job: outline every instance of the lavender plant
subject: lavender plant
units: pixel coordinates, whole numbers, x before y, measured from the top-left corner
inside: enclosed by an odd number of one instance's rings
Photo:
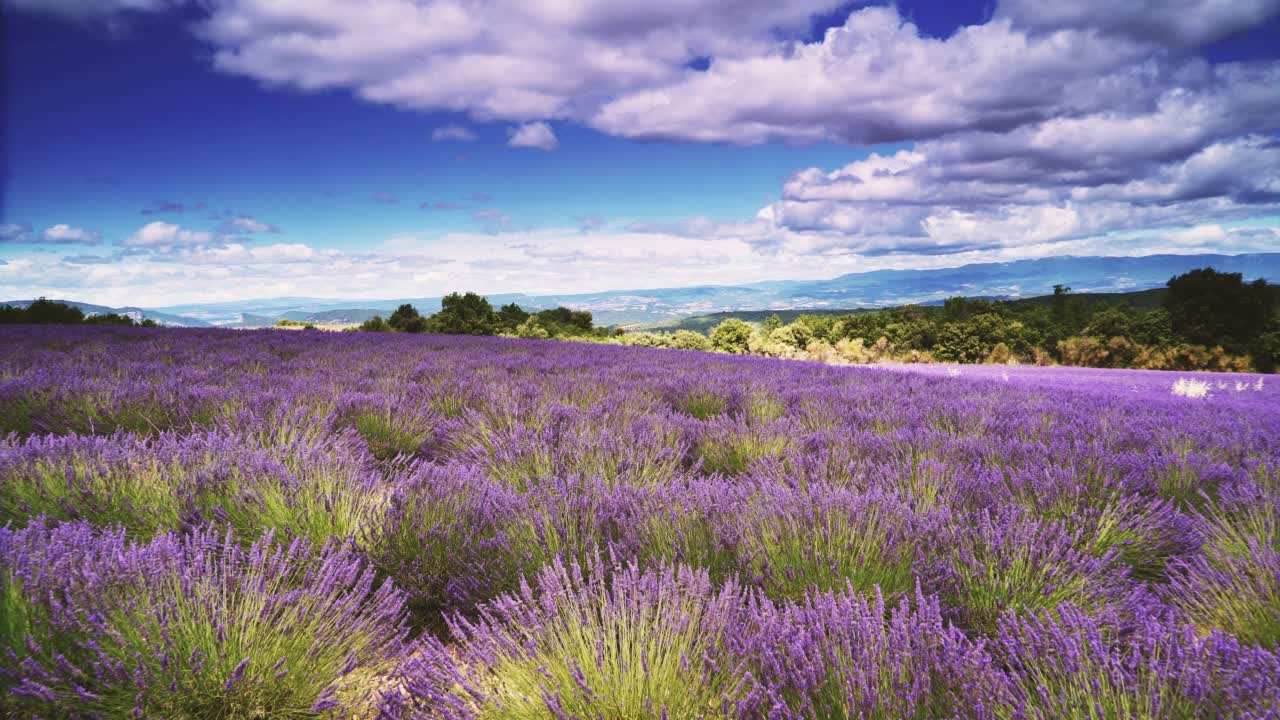
[[[858,495],[847,491],[816,489],[798,491],[766,485],[733,512],[738,516],[739,553],[745,577],[757,578],[769,597],[799,599],[811,592],[851,588],[867,593],[880,592],[893,595],[908,593],[914,588],[920,538],[927,533],[924,523],[891,494]]]
[[[246,548],[232,535],[211,528],[185,536],[162,534],[144,546],[128,543],[120,530],[97,531],[87,524],[70,523],[52,527],[39,520],[21,531],[0,530],[0,561],[6,589],[0,598],[7,620],[0,628],[0,650],[7,659],[0,680],[8,692],[2,703],[10,713],[98,718],[137,717],[194,718],[298,718],[370,711],[373,691],[402,654],[402,597],[391,583],[376,584],[373,570],[348,548],[333,543],[316,552],[301,539],[285,545],[266,535]]]
[[[1206,636],[1161,616],[1147,616],[1130,623],[1114,614],[1091,615],[1069,605],[1042,614],[1018,617],[1010,613],[1001,621],[995,653],[1010,667],[1017,718],[1165,718],[1272,717],[1280,708],[1280,658],[1273,652],[1249,646],[1228,635],[1215,632]]]
[[[1077,551],[1078,540],[1059,525],[1028,517],[1018,507],[981,512],[953,528],[954,538],[944,579],[940,581],[945,598],[954,609],[958,622],[975,633],[986,634],[994,630],[998,619],[1005,611],[1032,612],[1068,603],[1094,608],[1112,607],[1124,599],[1126,571],[1116,562],[1116,548],[1097,555]]]
[[[520,498],[504,486],[466,469],[417,465],[397,487],[391,497],[382,521],[362,534],[363,543],[378,569],[402,588],[417,625],[437,630],[444,628],[444,612],[473,611],[480,602],[517,588],[521,573],[529,568],[521,563],[520,551],[504,533],[504,524],[519,514]]]
[[[450,623],[454,642],[449,648],[434,640],[404,665],[400,686],[390,691],[384,703],[384,716],[400,718],[540,718],[547,717],[704,718],[731,717],[725,700],[738,692],[739,674],[720,649],[744,603],[733,585],[714,591],[706,574],[681,566],[644,571],[633,565],[609,571],[599,561],[586,568],[555,562],[517,594],[505,596],[485,607],[476,623],[457,617]]]
[[[1200,628],[1227,631],[1242,641],[1280,649],[1280,550],[1249,537],[1243,547],[1227,549],[1208,546],[1206,552],[1179,563],[1174,569],[1172,581],[1167,591],[1169,601],[1183,612],[1190,621]]]
[[[815,594],[796,604],[759,603],[752,607],[751,633],[729,635],[732,650],[747,658],[751,672],[748,690],[735,706],[739,717],[789,719],[987,718],[1006,717],[1012,699],[1006,678],[982,646],[944,622],[937,599],[916,594],[891,607],[878,592],[870,595],[851,591]]]

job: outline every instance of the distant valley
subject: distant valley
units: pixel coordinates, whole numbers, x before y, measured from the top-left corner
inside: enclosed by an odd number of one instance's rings
[[[934,303],[956,295],[1009,299],[1050,294],[1056,284],[1068,285],[1077,293],[1128,292],[1159,287],[1174,275],[1202,266],[1242,274],[1247,278],[1280,279],[1280,253],[1236,255],[1157,255],[1141,257],[1066,257],[979,264],[932,270],[885,270],[848,274],[826,280],[774,281],[737,285],[712,285],[560,295],[494,294],[487,296],[495,306],[515,302],[529,311],[564,306],[592,312],[598,325],[645,326],[676,323],[683,318],[744,311],[774,311],[871,308],[920,303]],[[439,296],[372,300],[290,297],[218,303],[193,303],[154,308],[115,308],[66,300],[89,314],[115,312],[168,325],[191,326],[260,327],[272,325],[282,319],[320,324],[343,325],[360,323],[376,314],[385,314],[408,302],[426,314],[440,308]]]

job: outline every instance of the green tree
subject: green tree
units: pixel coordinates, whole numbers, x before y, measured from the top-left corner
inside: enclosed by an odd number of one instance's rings
[[[2,305],[0,308],[0,324],[19,324],[26,322],[26,313],[24,308],[8,305]]]
[[[767,339],[771,342],[787,346],[799,350],[804,350],[815,338],[808,325],[797,321],[779,328],[768,335]]]
[[[552,309],[544,310],[535,314],[540,324],[554,337],[571,337],[592,333],[594,329],[592,314],[588,311],[576,311],[562,306]]]
[[[1253,344],[1252,353],[1254,367],[1259,371],[1268,373],[1275,372],[1280,368],[1280,329],[1260,334]]]
[[[497,318],[501,331],[510,333],[514,333],[520,325],[529,319],[530,315],[518,305],[514,302],[503,306],[497,311]]]
[[[752,329],[751,325],[733,317],[722,322],[711,331],[710,340],[714,349],[735,354],[744,354],[748,352]]]
[[[1025,327],[1018,321],[1007,321],[996,313],[983,313],[963,322],[951,322],[944,324],[939,333],[934,353],[939,359],[965,363],[981,362],[991,355],[996,346],[1003,343],[1007,352],[1020,353],[1027,349]]]
[[[872,344],[880,337],[886,335],[886,328],[889,318],[887,314],[877,311],[852,314],[843,316],[834,324],[831,333],[831,337],[834,342],[846,338],[851,339],[862,338],[867,345]]]
[[[1068,286],[1059,284],[1054,286],[1054,290],[1051,302],[1051,313],[1052,323],[1047,334],[1046,341],[1055,342],[1061,339],[1079,334],[1088,320],[1089,314],[1085,301],[1081,298],[1071,295],[1072,289]]]
[[[48,300],[42,297],[34,301],[25,309],[25,322],[35,324],[78,324],[84,321],[84,314],[79,308],[62,303]]]
[[[1241,273],[1223,273],[1210,268],[1202,268],[1172,278],[1167,282],[1168,291],[1164,305],[1169,314],[1173,333],[1184,342],[1207,346],[1221,345],[1230,352],[1239,352],[1247,348],[1265,331],[1269,313],[1269,292],[1266,282],[1260,279],[1246,284]]]
[[[761,333],[767,338],[773,331],[782,327],[784,323],[778,314],[772,314],[764,320],[761,326]]]
[[[713,346],[711,340],[707,337],[699,333],[688,330],[678,330],[670,337],[670,347],[678,349],[705,351],[711,350]]]
[[[420,333],[426,331],[427,327],[426,319],[422,317],[416,308],[410,304],[402,304],[387,318],[387,324],[394,330],[400,332]]]
[[[978,299],[971,299],[963,297],[952,297],[945,299],[943,307],[943,316],[946,322],[959,322],[966,321],[977,315],[991,312],[994,308],[990,301]]]
[[[133,326],[137,324],[130,316],[114,313],[104,313],[85,318],[84,324],[119,326]]]
[[[1110,306],[1102,309],[1092,315],[1084,331],[1084,335],[1106,339],[1114,337],[1129,337],[1132,332],[1132,317],[1120,307]]]
[[[936,334],[936,328],[929,320],[921,318],[891,323],[885,326],[883,335],[898,348],[905,350],[927,350],[934,345]]]
[[[805,314],[798,317],[792,324],[803,327],[810,341],[817,340],[828,340],[833,342],[839,338],[835,333],[836,318],[834,316]]]
[[[358,326],[357,330],[368,332],[388,332],[392,331],[391,326],[380,316],[376,315]]]
[[[1140,314],[1131,324],[1131,339],[1139,344],[1157,347],[1166,347],[1175,343],[1175,338],[1172,328],[1171,319],[1167,310],[1160,308]]]
[[[473,292],[460,293],[454,292],[442,298],[442,309],[427,320],[426,329],[430,332],[446,334],[475,335],[495,335],[498,329],[498,317],[487,299]]]
[[[548,331],[540,322],[536,316],[530,316],[516,328],[515,334],[520,338],[533,339],[547,339],[551,336]]]

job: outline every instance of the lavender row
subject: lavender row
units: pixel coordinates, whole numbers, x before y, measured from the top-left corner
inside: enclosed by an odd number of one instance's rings
[[[976,641],[944,622],[937,601],[919,594],[889,606],[881,595],[843,591],[811,594],[797,603],[772,603],[731,583],[715,587],[704,572],[678,566],[643,571],[633,565],[613,572],[556,563],[545,570],[536,582],[487,606],[475,623],[459,618],[451,625],[454,646],[431,641],[396,672],[397,684],[382,700],[382,720],[491,717],[780,718],[853,718],[1272,717],[1276,712],[1280,656],[1217,632],[1202,636],[1155,613],[1134,620],[1112,613],[1088,614],[1066,604],[1043,614],[1003,615],[994,641]]]
[[[890,604],[879,592],[814,592],[795,602],[774,602],[732,581],[714,584],[706,571],[682,565],[616,565],[596,557],[584,565],[556,560],[518,589],[484,604],[476,618],[451,614],[448,643],[431,636],[406,643],[404,599],[391,582],[379,582],[353,550],[331,544],[316,552],[301,540],[283,544],[267,534],[246,548],[234,535],[205,530],[132,544],[122,534],[72,522],[51,526],[38,522],[21,531],[0,530],[0,562],[6,581],[0,639],[5,648],[6,713],[17,715],[98,718],[135,717],[377,717],[388,720],[500,717],[757,718],[900,717],[1032,718],[1085,717],[1273,717],[1280,655],[1215,631],[1204,636],[1158,611],[1087,613],[1067,604],[1046,613],[1002,614],[993,639],[975,639],[946,622],[937,600],[918,591]]]

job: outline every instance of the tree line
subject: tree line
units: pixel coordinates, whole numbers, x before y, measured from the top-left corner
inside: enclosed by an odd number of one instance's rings
[[[958,297],[946,300],[941,307],[906,306],[840,315],[802,315],[786,325],[776,314],[757,326],[731,318],[712,329],[708,338],[686,330],[663,336],[652,333],[626,339],[627,344],[696,349],[853,363],[897,362],[1025,363],[1124,368],[1274,372],[1280,364],[1280,288],[1261,280],[1245,283],[1240,273],[1221,273],[1207,267],[1170,278],[1160,306],[1144,309],[1127,302],[1097,302],[1060,284],[1045,302],[996,301]]]
[[[350,330],[362,331],[504,336],[537,339],[561,339],[850,363],[899,362],[1024,363],[1123,368],[1275,372],[1280,366],[1280,288],[1261,279],[1245,283],[1242,275],[1203,268],[1170,278],[1159,306],[1143,308],[1126,301],[1107,302],[1074,293],[1061,284],[1043,301],[1002,301],[953,297],[937,307],[914,305],[836,315],[801,315],[788,324],[775,314],[757,325],[732,317],[704,334],[692,331],[632,332],[595,326],[591,312],[561,307],[529,313],[513,302],[495,309],[486,298],[471,291],[444,296],[439,312],[423,316],[412,304],[402,304],[385,319],[378,315]],[[77,307],[41,298],[24,307],[0,305],[0,323],[156,326],[155,321],[111,313],[88,316]],[[277,325],[307,327],[307,323],[282,321]]]
[[[25,307],[10,305],[0,305],[0,324],[76,324],[157,327],[157,323],[151,319],[135,320],[130,316],[113,313],[86,315],[80,308],[41,297]]]
[[[375,316],[354,329],[362,331],[452,334],[465,335],[506,335],[524,338],[545,339],[604,339],[622,332],[594,326],[592,314],[588,311],[560,307],[529,313],[513,302],[495,310],[487,299],[473,292],[455,293],[443,297],[440,311],[425,317],[412,304],[402,304],[386,318]]]
[[[414,332],[586,340],[621,344],[851,363],[895,362],[1024,363],[1123,368],[1273,372],[1280,363],[1280,288],[1262,280],[1246,283],[1242,275],[1203,268],[1170,278],[1160,305],[1144,309],[1126,301],[1108,302],[1072,293],[1070,288],[1059,284],[1044,301],[1003,301],[953,297],[938,307],[914,305],[836,315],[803,315],[786,324],[775,314],[757,325],[731,317],[704,334],[688,330],[669,332],[626,332],[594,327],[591,313],[562,307],[530,313],[513,303],[495,310],[484,297],[471,292],[446,295],[439,312],[424,317],[411,305],[402,305],[386,319],[376,317],[359,326],[358,330]]]

